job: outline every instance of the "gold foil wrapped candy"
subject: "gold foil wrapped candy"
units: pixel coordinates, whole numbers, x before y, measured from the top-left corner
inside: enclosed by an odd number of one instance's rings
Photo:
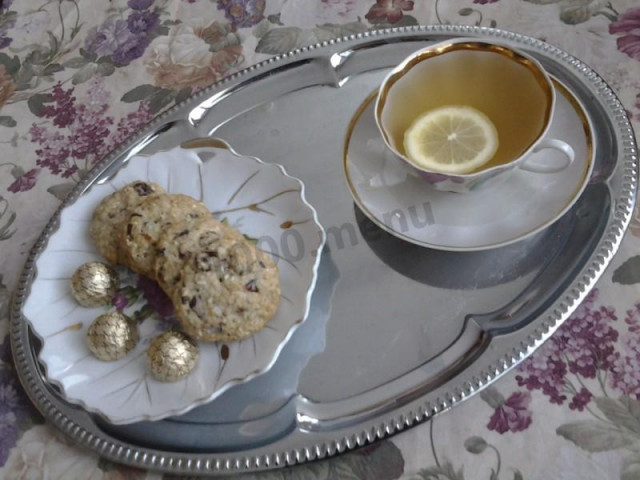
[[[98,262],[90,262],[80,266],[74,273],[71,280],[71,291],[73,296],[80,305],[86,307],[95,307],[109,304],[112,298],[116,293],[118,285],[118,276],[114,269],[104,263]]]
[[[98,316],[87,331],[87,343],[90,350],[98,359],[105,361],[113,361],[124,357],[136,346],[139,340],[139,333],[136,323],[131,319],[125,315],[119,312],[112,312]]]
[[[194,368],[197,362],[199,355],[199,348],[195,341],[185,334],[181,332],[173,331],[168,331],[157,336],[152,340],[147,351],[147,357],[151,372],[156,379],[165,382],[172,382],[180,380],[189,374]]]

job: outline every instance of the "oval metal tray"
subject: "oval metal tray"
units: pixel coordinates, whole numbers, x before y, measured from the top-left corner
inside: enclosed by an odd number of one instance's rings
[[[119,426],[110,425],[63,401],[45,378],[37,359],[39,345],[21,314],[34,274],[34,263],[58,224],[60,209],[50,221],[29,257],[12,305],[11,338],[17,369],[30,397],[51,423],[81,444],[111,460],[145,468],[184,473],[218,473],[267,469],[326,457],[377,440],[428,419],[479,391],[528,356],[566,319],[593,286],[619,246],[634,205],[638,170],[635,141],[623,107],[598,75],[572,56],[543,42],[520,35],[487,28],[437,26],[371,32],[300,49],[253,66],[200,93],[156,119],[138,138],[107,158],[68,196],[61,209],[74,202],[89,186],[114,174],[132,155],[217,142],[210,137],[222,137],[242,153],[280,164],[306,184],[308,201],[316,208],[328,235],[308,321],[298,329],[270,372],[228,391],[218,399],[177,418]],[[594,126],[595,167],[589,185],[575,206],[554,225],[524,241],[486,252],[457,253],[429,250],[406,243],[378,229],[354,206],[341,170],[345,134],[354,111],[379,84],[387,71],[411,52],[433,42],[457,36],[476,36],[508,43],[533,55],[583,103]]]

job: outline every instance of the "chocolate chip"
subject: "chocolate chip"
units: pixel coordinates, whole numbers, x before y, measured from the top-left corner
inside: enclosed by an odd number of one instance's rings
[[[198,298],[194,297],[190,300],[189,305],[189,307],[193,309],[196,305],[197,303],[197,299]]]
[[[136,191],[137,192],[139,196],[147,196],[154,192],[153,188],[148,184],[144,182],[139,182],[134,185],[135,192]]]
[[[165,250],[166,249],[162,248],[158,250],[157,249],[156,256],[160,257],[164,256],[165,252]]]
[[[186,296],[182,296],[181,298],[181,302],[182,304],[186,304],[189,300],[190,299]]]
[[[189,233],[189,229],[186,229],[180,232],[176,235],[176,238],[179,238],[188,234]]]
[[[261,268],[266,268],[266,265],[261,261],[259,261],[259,264]]]
[[[257,285],[256,280],[250,280],[245,286],[246,290],[247,290],[254,293],[259,292],[258,286]]]

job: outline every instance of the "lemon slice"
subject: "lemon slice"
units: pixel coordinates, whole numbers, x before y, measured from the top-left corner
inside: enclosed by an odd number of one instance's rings
[[[417,118],[405,133],[404,144],[406,155],[411,160],[419,167],[442,173],[462,174],[468,173],[489,162],[495,154],[499,144],[497,130],[489,118],[483,113],[469,106],[446,106],[429,111]]]

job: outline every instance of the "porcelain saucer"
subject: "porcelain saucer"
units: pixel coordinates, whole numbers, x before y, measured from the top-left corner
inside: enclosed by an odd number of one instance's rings
[[[515,169],[505,181],[467,193],[459,193],[436,191],[415,175],[413,170],[393,155],[386,147],[377,128],[374,115],[376,92],[372,93],[358,109],[350,123],[344,145],[344,170],[348,186],[355,201],[365,215],[387,232],[414,244],[436,249],[454,251],[476,251],[500,247],[526,238],[549,226],[567,212],[580,196],[587,184],[594,166],[593,128],[584,108],[566,86],[553,79],[556,96],[556,105],[548,135],[568,142],[575,150],[575,159],[569,167],[559,173],[543,174]],[[531,161],[544,162],[557,152],[545,150],[533,155]]]

